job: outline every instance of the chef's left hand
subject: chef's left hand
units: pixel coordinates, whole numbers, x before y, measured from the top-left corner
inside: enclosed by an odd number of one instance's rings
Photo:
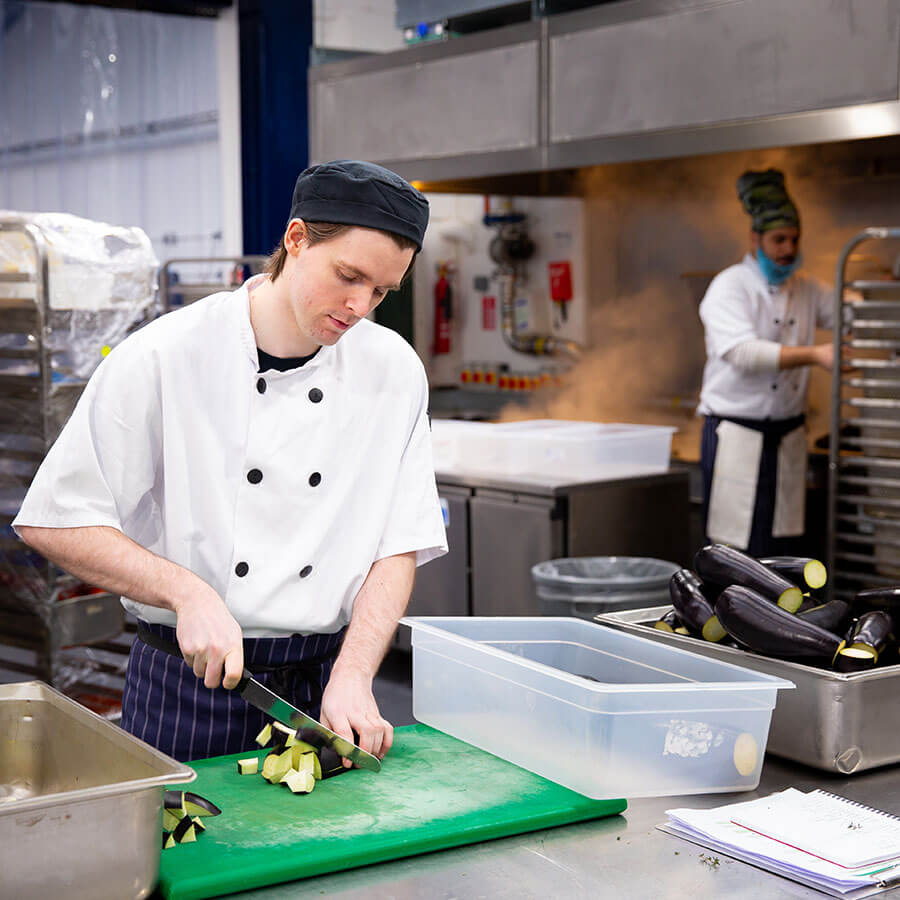
[[[321,713],[322,724],[341,736],[381,759],[389,751],[393,741],[393,726],[381,716],[372,691],[372,680],[363,673],[352,669],[343,669],[337,664],[323,694]],[[350,761],[344,759],[344,766],[351,767]],[[354,731],[358,736],[358,742],[354,737]]]

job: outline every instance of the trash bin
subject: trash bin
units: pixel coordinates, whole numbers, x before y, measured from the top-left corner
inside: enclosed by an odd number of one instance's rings
[[[669,604],[668,582],[673,573],[681,568],[678,564],[653,558],[612,556],[600,557],[563,558],[537,563],[531,570],[543,616],[572,616],[588,619],[605,612]]]

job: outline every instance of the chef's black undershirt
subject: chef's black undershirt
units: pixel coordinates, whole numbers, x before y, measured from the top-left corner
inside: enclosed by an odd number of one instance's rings
[[[274,356],[265,352],[261,348],[257,348],[258,352],[259,368],[260,374],[269,370],[274,370],[282,372],[301,367],[314,358],[321,348],[318,348],[313,354],[302,357],[283,358]]]

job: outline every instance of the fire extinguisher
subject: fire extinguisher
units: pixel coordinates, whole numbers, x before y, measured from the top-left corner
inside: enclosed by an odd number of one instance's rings
[[[438,265],[438,276],[434,291],[434,325],[432,355],[445,354],[450,353],[450,333],[452,314],[452,291],[448,275],[448,264],[442,263]]]

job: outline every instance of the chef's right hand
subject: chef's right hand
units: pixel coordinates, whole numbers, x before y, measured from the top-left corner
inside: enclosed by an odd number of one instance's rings
[[[233,689],[241,679],[244,665],[242,635],[241,628],[227,608],[224,602],[212,588],[204,584],[202,588],[182,598],[175,608],[177,619],[176,631],[178,643],[187,664],[192,667],[195,675],[203,680],[205,687],[212,689],[222,684],[226,689]]]

